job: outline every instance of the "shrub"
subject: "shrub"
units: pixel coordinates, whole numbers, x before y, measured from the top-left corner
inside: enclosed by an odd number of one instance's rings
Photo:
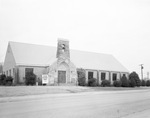
[[[26,75],[25,81],[26,85],[35,85],[36,83],[36,75],[34,73],[30,72],[29,71]]]
[[[78,85],[81,86],[86,86],[87,85],[86,82],[86,78],[82,77],[84,78],[78,78]]]
[[[1,74],[3,75],[0,75],[0,85],[4,85],[11,86],[13,83],[13,78],[11,76],[7,76],[7,78],[5,74]]]
[[[88,85],[91,86],[97,86],[97,80],[94,78],[90,78],[88,81]]]
[[[1,75],[0,76],[0,85],[5,85],[5,82],[6,76],[7,75],[3,74]]]
[[[141,81],[141,86],[146,86],[146,81],[144,80]]]
[[[126,76],[122,76],[121,81],[120,79],[121,83],[121,86],[124,87],[129,87],[129,82]]]
[[[81,86],[86,86],[86,84],[85,71],[82,69],[81,69],[77,71],[78,77],[78,85]]]
[[[108,80],[102,80],[101,85],[101,86],[105,87],[110,86],[110,81]]]
[[[130,72],[129,79],[130,80],[133,82],[132,78],[133,80],[134,78],[135,83],[136,84],[134,85],[139,87],[141,84],[141,82],[137,73],[136,72],[132,72],[131,74]]]
[[[122,84],[120,80],[116,80],[113,82],[113,86],[117,87],[121,87],[121,83]]]
[[[13,82],[13,78],[11,76],[7,76],[5,79],[5,83],[4,81],[5,85],[10,86],[11,86]]]
[[[136,86],[136,82],[135,82],[134,78],[130,78],[129,83],[130,88],[131,87],[135,87]]]
[[[138,87],[142,86],[141,85],[141,80],[140,79],[136,81],[135,79],[136,85]]]
[[[147,80],[146,82],[146,86],[150,86],[150,80]]]

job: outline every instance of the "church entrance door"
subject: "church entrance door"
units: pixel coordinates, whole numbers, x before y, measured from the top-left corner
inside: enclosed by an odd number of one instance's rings
[[[66,71],[58,71],[58,83],[66,83]]]

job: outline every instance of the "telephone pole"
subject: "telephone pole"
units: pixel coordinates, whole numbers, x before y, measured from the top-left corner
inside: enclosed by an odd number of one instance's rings
[[[141,65],[140,63],[141,69],[141,80],[143,80],[143,68],[144,68],[142,63]]]

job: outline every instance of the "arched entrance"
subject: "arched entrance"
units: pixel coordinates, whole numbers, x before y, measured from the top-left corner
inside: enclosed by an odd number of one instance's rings
[[[69,66],[64,62],[63,62],[59,64],[58,69],[58,83],[67,83],[68,76],[69,72]]]

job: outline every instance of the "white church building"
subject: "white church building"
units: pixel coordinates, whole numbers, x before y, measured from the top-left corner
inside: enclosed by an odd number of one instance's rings
[[[57,85],[66,84],[77,85],[77,78],[78,80],[77,71],[80,69],[84,69],[85,71],[86,82],[88,83],[89,77],[96,78],[99,85],[100,83],[101,85],[101,81],[107,79],[105,80],[110,80],[111,84],[115,80],[120,79],[123,75],[127,77],[128,77],[129,73],[129,71],[117,60],[111,55],[109,54],[96,53],[92,52],[88,52],[76,50],[71,50],[69,47],[69,40],[59,39],[58,38],[57,47],[31,44],[22,43],[18,42],[9,42],[8,45],[5,59],[3,68],[3,72],[4,74],[5,72],[6,76],[11,76],[14,78],[13,83],[16,84],[21,84],[25,83],[25,79],[27,71],[28,72],[32,72],[36,75],[38,79],[42,80],[42,75],[48,75],[48,85]]]

